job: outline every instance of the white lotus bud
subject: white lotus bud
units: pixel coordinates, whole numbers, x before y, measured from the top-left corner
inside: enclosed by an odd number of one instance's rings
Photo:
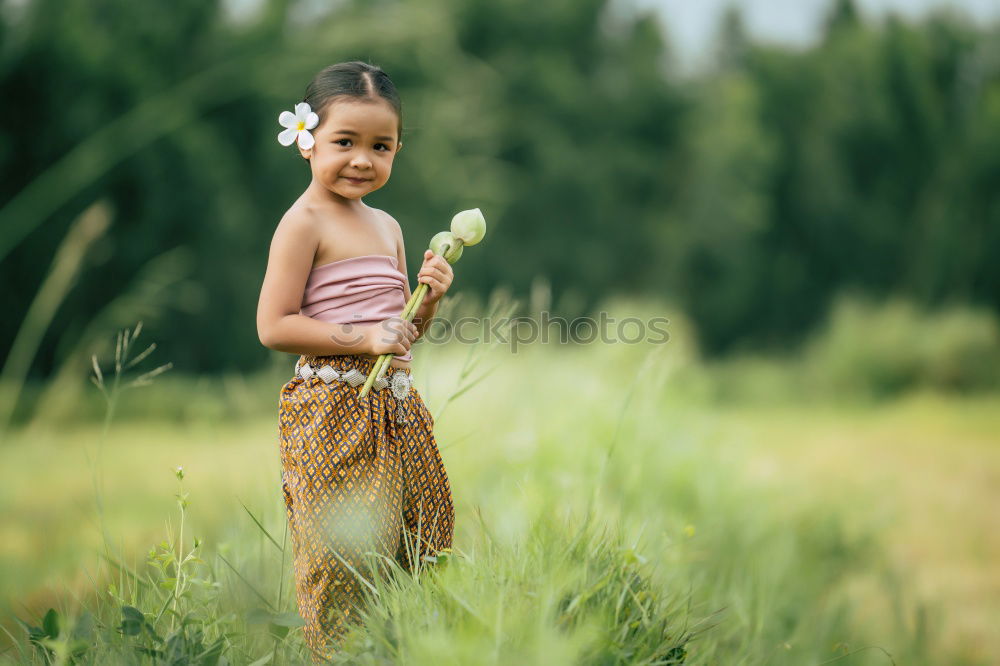
[[[434,235],[429,244],[429,248],[434,254],[443,256],[450,264],[454,264],[461,256],[463,251],[463,242],[450,231],[443,231]]]
[[[463,241],[464,245],[472,246],[476,244],[482,240],[486,232],[486,222],[480,208],[458,212],[452,219],[450,228],[452,233]]]

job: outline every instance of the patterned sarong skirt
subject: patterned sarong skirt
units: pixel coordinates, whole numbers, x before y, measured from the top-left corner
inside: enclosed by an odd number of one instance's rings
[[[362,356],[300,356],[294,377],[281,388],[279,407],[280,453],[283,492],[291,539],[298,611],[305,622],[304,637],[316,661],[328,659],[337,640],[360,615],[363,585],[357,575],[367,576],[373,552],[393,558],[408,572],[453,543],[454,509],[449,481],[433,433],[433,419],[417,390],[411,386],[405,398],[397,399],[390,388],[373,389],[362,399],[359,395],[361,388],[337,379],[328,383],[316,374],[305,380],[297,370],[304,363],[316,370],[327,364],[342,374],[354,368],[367,376],[375,361]],[[385,376],[391,381],[394,373],[411,373],[409,368],[389,368]]]

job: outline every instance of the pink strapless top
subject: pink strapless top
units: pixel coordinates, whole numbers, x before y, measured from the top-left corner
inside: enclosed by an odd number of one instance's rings
[[[385,255],[363,255],[325,264],[313,268],[306,283],[300,313],[321,321],[340,324],[370,325],[401,314],[405,306],[405,292],[406,276],[397,269],[397,258]],[[408,352],[403,355],[395,355],[398,359],[408,361],[412,359],[412,354]]]

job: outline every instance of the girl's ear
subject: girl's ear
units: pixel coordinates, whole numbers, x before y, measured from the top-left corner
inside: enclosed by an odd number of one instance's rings
[[[396,152],[398,153],[402,148],[403,147],[403,143],[401,141],[397,143],[397,145]]]
[[[300,153],[305,160],[310,160],[312,153],[312,148],[307,149],[303,149],[300,147],[298,147]]]

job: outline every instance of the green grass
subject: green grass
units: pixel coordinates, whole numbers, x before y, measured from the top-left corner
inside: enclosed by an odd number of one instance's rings
[[[991,603],[998,543],[986,528],[997,498],[999,398],[957,400],[928,394],[876,407],[814,404],[717,404],[689,396],[685,382],[697,371],[675,345],[661,347],[530,347],[511,357],[496,349],[484,363],[502,361],[489,378],[439,411],[461,375],[465,348],[431,348],[417,354],[416,382],[436,418],[436,433],[455,493],[457,520],[454,555],[416,580],[402,573],[378,582],[367,625],[349,634],[342,656],[347,663],[468,664],[577,664],[676,663],[685,651],[687,664],[987,664],[1000,657],[991,629],[999,618]],[[5,617],[13,614],[41,629],[46,608],[56,607],[64,619],[89,611],[95,622],[79,664],[128,662],[140,637],[153,646],[149,633],[121,638],[122,605],[137,607],[162,639],[180,625],[170,610],[153,622],[164,603],[173,609],[177,567],[168,564],[174,540],[162,544],[165,569],[149,568],[146,555],[178,527],[176,466],[185,468],[185,551],[199,537],[202,563],[186,562],[190,595],[175,602],[195,620],[184,637],[194,645],[193,629],[204,629],[203,648],[220,638],[228,663],[301,663],[306,655],[297,627],[280,613],[295,610],[278,477],[276,397],[294,359],[276,371],[225,381],[169,377],[125,395],[103,445],[100,418],[70,426],[58,419],[16,432],[0,451],[5,481],[0,490],[0,577]],[[19,642],[0,657],[10,663],[44,663],[13,621],[4,623]],[[115,559],[160,587],[144,587],[103,560],[102,524]],[[97,515],[90,461],[94,461],[104,518]],[[68,627],[52,646],[72,644]],[[169,418],[156,418],[156,403],[164,404]],[[269,533],[258,529],[242,502]]]

